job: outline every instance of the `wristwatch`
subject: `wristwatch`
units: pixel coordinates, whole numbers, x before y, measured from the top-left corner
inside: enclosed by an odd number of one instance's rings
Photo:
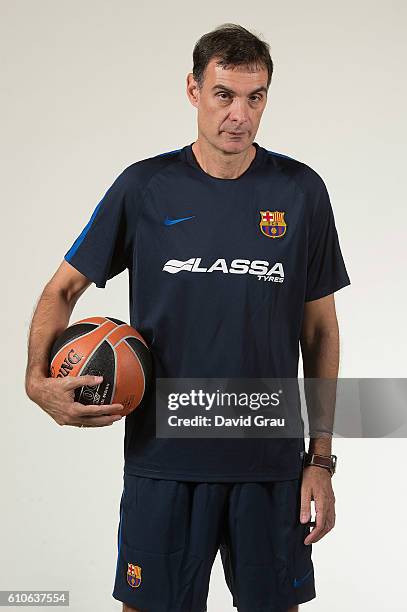
[[[313,453],[309,453],[305,452],[303,456],[303,467],[307,466],[312,465],[324,468],[330,470],[331,476],[336,472],[337,457],[336,455],[324,456]]]

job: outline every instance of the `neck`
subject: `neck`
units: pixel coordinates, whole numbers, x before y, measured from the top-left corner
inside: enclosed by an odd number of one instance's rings
[[[214,147],[205,139],[200,137],[193,143],[192,148],[194,154],[201,168],[208,174],[216,178],[231,179],[236,179],[248,169],[256,154],[256,149],[253,144],[243,151],[235,153],[227,153]]]

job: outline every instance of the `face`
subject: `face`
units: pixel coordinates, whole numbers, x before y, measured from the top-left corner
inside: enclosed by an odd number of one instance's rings
[[[250,147],[256,135],[262,114],[267,101],[267,69],[262,67],[255,71],[250,70],[245,66],[236,66],[226,69],[216,66],[216,58],[212,58],[205,71],[203,86],[199,90],[192,73],[188,74],[187,81],[187,93],[191,103],[198,109],[198,134],[216,148],[224,152],[239,153]]]

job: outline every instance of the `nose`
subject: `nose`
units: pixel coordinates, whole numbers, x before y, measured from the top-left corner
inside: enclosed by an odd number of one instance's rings
[[[240,125],[245,123],[248,119],[248,107],[245,101],[240,99],[236,96],[233,101],[230,107],[230,112],[229,119],[237,124],[234,127],[238,128]]]

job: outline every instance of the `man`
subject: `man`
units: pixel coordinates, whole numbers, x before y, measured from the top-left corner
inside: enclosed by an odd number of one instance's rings
[[[336,378],[338,371],[339,339],[333,292],[350,284],[342,256],[328,193],[321,177],[306,164],[263,148],[254,141],[267,100],[273,68],[268,45],[239,25],[225,24],[200,38],[195,47],[193,72],[187,76],[187,96],[197,109],[198,137],[193,144],[134,163],[125,169],[111,186],[43,292],[32,321],[26,383],[27,394],[61,425],[105,426],[120,418],[120,406],[83,406],[72,401],[74,387],[98,382],[91,376],[61,380],[47,378],[47,355],[53,340],[67,325],[76,301],[92,282],[103,288],[108,280],[128,268],[130,287],[130,324],[142,333],[152,351],[156,378],[206,377],[297,378],[300,344],[306,378]],[[311,437],[309,452],[316,455],[309,466],[303,438],[225,439],[176,439],[155,437],[155,385],[140,406],[125,419],[124,480],[118,535],[118,558],[113,596],[123,603],[123,611],[176,612],[205,612],[211,568],[219,548],[227,583],[239,612],[273,611],[292,612],[315,596],[311,547],[335,525],[331,437]],[[316,509],[316,526],[310,530],[310,505],[313,498]]]

